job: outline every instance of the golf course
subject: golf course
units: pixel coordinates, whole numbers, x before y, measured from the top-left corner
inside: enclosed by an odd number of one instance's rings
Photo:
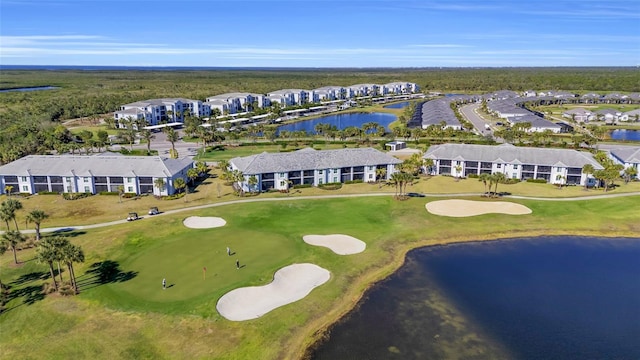
[[[432,214],[424,208],[430,202],[450,199],[447,195],[398,200],[391,194],[375,196],[353,196],[341,198],[280,198],[275,201],[221,203],[217,206],[166,214],[128,223],[83,230],[71,229],[63,234],[83,249],[86,256],[84,263],[75,265],[80,292],[77,296],[41,295],[42,283],[50,281],[47,265],[36,262],[34,248],[18,251],[19,265],[14,265],[10,250],[0,258],[0,278],[10,287],[9,298],[0,317],[0,353],[2,358],[21,359],[91,358],[100,359],[134,358],[139,359],[295,359],[303,357],[307,348],[323,337],[323,330],[352,309],[367,288],[390,274],[402,264],[407,251],[417,247],[466,241],[476,241],[525,236],[564,234],[634,237],[640,232],[639,195],[573,201],[537,200],[508,198],[486,199],[479,196],[456,197],[463,200],[508,202],[522,205],[532,211],[517,216],[495,213],[466,217],[451,217]],[[223,295],[237,288],[266,285],[272,282],[277,271],[291,264],[314,264],[330,272],[330,278],[300,300],[273,310],[256,319],[231,322],[219,314],[215,305]],[[366,250],[347,256],[340,256],[327,247],[308,245],[302,238],[309,235],[347,234],[366,243]],[[182,221],[191,216],[224,218],[223,226],[196,229],[186,227]]]

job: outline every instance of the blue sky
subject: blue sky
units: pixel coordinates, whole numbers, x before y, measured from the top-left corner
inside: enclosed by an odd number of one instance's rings
[[[494,0],[442,1],[364,0],[229,1],[103,0],[0,0],[0,65],[95,65],[118,66],[225,66],[276,67],[440,67],[565,66],[640,66],[640,0]]]

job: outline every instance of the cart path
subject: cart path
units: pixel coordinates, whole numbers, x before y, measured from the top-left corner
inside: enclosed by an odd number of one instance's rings
[[[394,193],[376,193],[372,194],[353,194],[331,195],[322,195],[291,197],[275,198],[249,199],[241,199],[217,203],[207,204],[170,210],[152,216],[146,215],[135,221],[141,221],[147,218],[153,218],[170,215],[182,212],[223,206],[237,204],[258,202],[279,201],[292,201],[316,199],[329,199],[359,197],[388,196],[394,196]],[[639,196],[640,192],[632,192],[628,193],[605,194],[564,198],[554,198],[534,197],[511,195],[502,196],[501,198],[522,199],[526,200],[549,201],[580,201],[622,197],[633,196]],[[125,219],[108,222],[85,225],[53,227],[40,229],[40,233],[61,232],[98,228],[122,224],[129,222]],[[441,198],[452,197],[458,197],[481,196],[481,193],[456,193],[452,194],[423,194],[427,197]],[[23,233],[35,233],[34,229],[20,231]],[[0,231],[1,235],[5,231]]]

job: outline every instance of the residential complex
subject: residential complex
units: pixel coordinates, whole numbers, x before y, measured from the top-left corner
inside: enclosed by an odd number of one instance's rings
[[[347,87],[335,86],[327,86],[312,90],[294,89],[284,89],[262,94],[239,92],[227,93],[208,97],[205,102],[197,100],[178,98],[151,99],[123,105],[113,114],[118,127],[126,127],[123,120],[144,120],[150,125],[156,125],[162,122],[184,122],[184,115],[188,114],[195,117],[208,117],[217,110],[219,115],[234,114],[253,111],[257,108],[265,108],[277,103],[283,108],[337,100],[347,100],[362,97],[397,95],[416,93],[420,90],[417,84],[406,82],[394,82],[382,85],[372,84],[360,84]]]
[[[186,171],[193,167],[193,161],[187,158],[177,159],[162,158],[158,156],[136,156],[100,155],[86,156],[64,155],[60,156],[32,155],[17,160],[0,167],[0,185],[4,192],[11,186],[11,192],[34,194],[41,192],[82,193],[118,192],[120,187],[127,193],[163,195],[169,195],[175,193],[174,182],[178,177],[186,180]],[[160,189],[156,184],[157,179],[163,179],[165,187]]]
[[[156,125],[164,121],[169,123],[178,122],[184,122],[184,115],[188,115],[196,117],[204,117],[210,115],[211,107],[198,100],[179,98],[164,98],[160,99],[153,99],[135,102],[133,103],[122,105],[119,110],[114,112],[114,117],[116,121],[116,127],[125,129],[127,125],[125,121],[145,121],[147,125]]]
[[[503,173],[507,178],[523,180],[532,179],[544,179],[548,182],[555,184],[579,184],[592,183],[582,171],[583,165],[590,164],[597,170],[604,169],[590,153],[573,150],[523,147],[518,147],[508,144],[503,144],[498,146],[459,144],[444,144],[431,146],[423,157],[433,160],[432,174],[450,175],[457,177],[465,177],[472,175]]]
[[[230,169],[242,171],[244,179],[239,185],[246,191],[286,190],[295,185],[308,184],[314,186],[329,183],[335,183],[358,180],[365,182],[374,182],[378,178],[387,179],[396,171],[394,166],[403,162],[390,155],[371,148],[360,148],[329,150],[316,150],[308,148],[288,153],[266,153],[244,157],[236,157],[229,161]],[[256,183],[250,185],[249,180],[255,176]],[[384,171],[384,175],[379,174]]]
[[[637,173],[636,177],[640,180],[640,147],[624,147],[626,148],[613,149],[609,151],[609,157],[626,168],[634,167]]]

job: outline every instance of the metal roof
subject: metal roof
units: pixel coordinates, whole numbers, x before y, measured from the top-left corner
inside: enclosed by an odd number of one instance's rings
[[[64,155],[53,156],[49,155],[31,155],[22,158],[0,167],[0,175],[33,176],[115,176],[130,177],[141,176],[164,177],[172,176],[194,162],[190,158],[173,159],[156,156],[110,156]]]
[[[425,154],[423,158],[438,159],[453,159],[459,156],[468,161],[494,162],[498,160],[505,163],[514,163],[536,165],[557,166],[561,163],[568,167],[581,168],[586,164],[591,164],[597,170],[603,168],[593,157],[590,153],[567,149],[534,148],[530,147],[518,147],[508,144],[504,144],[496,146],[486,145],[458,144],[443,144],[431,146]]]
[[[304,170],[315,170],[359,166],[370,166],[402,163],[402,161],[392,156],[372,148],[362,148],[327,150],[314,150],[310,148],[306,148],[298,151],[287,153],[265,153],[244,157],[231,158],[230,163],[232,164],[246,175],[253,174],[286,172]]]
[[[640,163],[640,147],[624,147],[626,148],[610,149],[610,153],[615,157],[626,163]]]

